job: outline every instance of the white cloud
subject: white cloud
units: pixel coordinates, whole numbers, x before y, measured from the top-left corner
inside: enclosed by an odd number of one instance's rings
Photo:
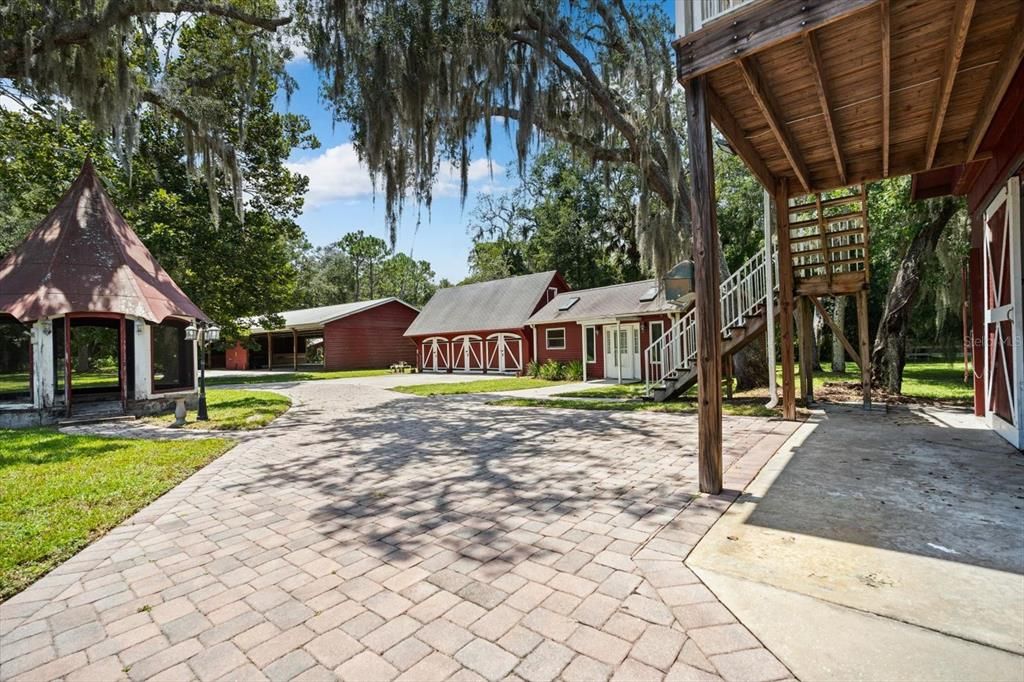
[[[372,185],[367,168],[359,161],[354,145],[347,143],[326,149],[321,154],[306,160],[286,164],[289,170],[308,176],[310,180],[306,201],[306,206],[311,207],[337,200],[369,195],[372,191]]]
[[[286,164],[290,170],[308,176],[310,180],[308,193],[306,197],[306,206],[311,208],[334,201],[370,196],[373,190],[368,169],[359,160],[356,150],[350,142],[328,148],[313,158]],[[468,177],[471,188],[489,193],[501,187],[491,179],[501,177],[505,169],[500,164],[481,159],[470,162]],[[433,189],[436,197],[455,197],[459,196],[460,176],[458,165],[445,163],[439,172]]]

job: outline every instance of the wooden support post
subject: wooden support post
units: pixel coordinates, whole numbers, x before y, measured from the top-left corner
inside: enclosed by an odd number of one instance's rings
[[[779,320],[781,339],[782,387],[783,415],[784,419],[796,419],[793,332],[794,287],[789,222],[789,201],[787,181],[783,178],[777,184],[775,191],[777,222],[779,290]]]
[[[64,379],[65,401],[65,416],[70,418],[72,406],[72,360],[71,337],[71,319],[70,315],[65,315],[64,320],[64,334],[65,340],[64,347],[65,355],[64,359],[65,369]]]
[[[725,378],[725,389],[726,398],[730,400],[733,398],[733,382],[734,378],[733,373],[733,359],[731,354],[727,354],[723,359],[723,366]]]
[[[126,364],[127,354],[126,325],[125,316],[122,314],[119,319],[118,335],[119,343],[119,381],[120,399],[123,411],[127,411],[127,368]]]
[[[813,404],[813,376],[814,352],[813,319],[812,304],[807,296],[801,296],[798,302],[799,322],[799,345],[800,383],[801,395],[807,405]]]
[[[268,363],[267,368],[268,370],[272,369],[272,356],[273,352],[272,343],[272,336],[270,332],[267,332],[267,361]]]
[[[293,335],[293,371],[296,371],[298,366],[297,358],[298,356],[298,347],[297,332],[294,328],[292,331]]]
[[[707,98],[708,82],[703,75],[685,82],[689,155],[691,168],[691,204],[696,297],[695,301],[698,393],[698,445],[699,487],[701,492],[716,494],[721,491],[723,476],[722,453],[721,338],[720,283],[711,127]]]
[[[857,320],[861,362],[860,364],[863,395],[863,404],[865,409],[870,409],[871,405],[871,355],[868,316],[868,292],[863,290],[858,292],[856,296],[857,308]]]
[[[844,331],[840,328],[817,298],[811,297],[811,301],[815,306],[825,322],[832,331],[835,336],[842,344],[846,352],[855,363],[860,367],[861,365],[860,354],[854,349],[852,345],[846,337]]]

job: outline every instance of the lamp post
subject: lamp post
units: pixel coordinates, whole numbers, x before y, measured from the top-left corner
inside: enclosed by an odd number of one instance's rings
[[[196,341],[199,354],[200,382],[200,392],[197,413],[197,419],[201,421],[208,421],[205,387],[205,351],[209,343],[216,341],[220,338],[220,328],[212,322],[198,320],[185,329],[186,340]]]

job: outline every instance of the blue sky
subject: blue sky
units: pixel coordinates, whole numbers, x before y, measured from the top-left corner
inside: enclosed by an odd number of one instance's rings
[[[317,150],[295,150],[289,160],[290,167],[310,177],[310,190],[306,198],[306,208],[298,221],[312,244],[319,246],[336,241],[345,233],[360,230],[388,241],[382,193],[375,202],[368,173],[359,163],[350,143],[350,127],[343,123],[332,124],[331,115],[319,98],[319,76],[305,59],[298,59],[287,67],[300,86],[288,103],[281,97],[278,104],[280,109],[307,116],[321,145]],[[500,192],[517,183],[515,176],[507,177],[506,169],[515,167],[515,153],[500,125],[497,129],[491,157],[494,166],[489,168],[481,145],[473,150],[469,192],[464,209],[460,207],[458,173],[453,169],[443,172],[437,184],[430,214],[424,208],[420,213],[420,223],[417,230],[417,208],[414,202],[407,203],[396,246],[397,250],[430,262],[438,277],[457,282],[468,274],[467,257],[471,242],[466,229],[479,192]]]

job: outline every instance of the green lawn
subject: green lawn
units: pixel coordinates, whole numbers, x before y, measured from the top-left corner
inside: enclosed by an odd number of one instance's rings
[[[207,403],[209,420],[204,422],[196,421],[195,411],[190,411],[187,416],[186,428],[218,430],[246,430],[258,428],[266,425],[289,408],[292,403],[288,397],[267,391],[216,389],[207,390]],[[149,422],[166,425],[174,422],[173,413],[148,418]]]
[[[0,600],[9,597],[66,559],[228,449],[232,443],[222,439],[175,441],[136,440],[64,435],[52,429],[0,430]]]
[[[398,392],[423,396],[484,393],[510,391],[547,387],[563,383],[525,377],[506,377],[496,379],[446,383],[400,386],[390,389]]]
[[[601,385],[596,387],[556,394],[556,397],[563,398],[612,398],[625,399],[642,397],[645,393],[645,385],[641,383],[633,384],[611,385]]]
[[[368,377],[386,375],[392,373],[387,369],[371,369],[367,370],[319,371],[278,373],[265,375],[252,375],[212,377],[207,377],[206,382],[208,386],[217,385],[240,385],[285,382],[295,382],[334,379]]]
[[[618,411],[641,411],[679,413],[692,413],[696,411],[696,401],[689,399],[675,400],[658,403],[650,401],[628,400],[564,399],[560,398],[542,399],[514,398],[506,398],[488,402],[489,405],[520,407],[537,407],[567,409]],[[778,416],[781,411],[764,408],[762,399],[743,399],[723,402],[723,413],[729,415],[771,417]]]
[[[88,388],[106,386],[114,388],[118,387],[118,374],[116,370],[109,370],[78,373],[73,371],[72,378],[72,388]],[[29,390],[29,375],[25,373],[5,373],[0,375],[0,393],[11,392],[23,392]]]
[[[973,401],[973,384],[964,384],[963,379],[963,365],[961,361],[952,363],[946,362],[918,362],[908,363],[904,369],[902,392],[903,398],[958,403],[969,403]],[[847,373],[837,373],[829,371],[814,372],[815,384],[820,387],[821,382],[847,382],[860,383],[860,373],[855,363],[847,362]],[[777,370],[778,380],[781,386],[781,366]],[[795,375],[799,376],[798,367]]]

